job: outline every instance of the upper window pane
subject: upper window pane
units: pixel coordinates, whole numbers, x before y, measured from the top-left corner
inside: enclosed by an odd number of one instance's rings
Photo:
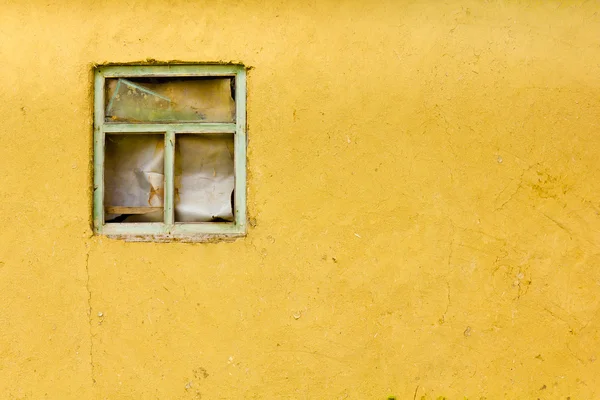
[[[227,77],[189,77],[177,78],[172,77],[168,78],[106,78],[105,107],[105,121],[110,122],[215,122],[230,123],[235,121],[235,79]]]

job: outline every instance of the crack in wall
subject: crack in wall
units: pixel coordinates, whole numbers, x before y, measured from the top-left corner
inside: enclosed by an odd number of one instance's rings
[[[452,231],[451,236],[452,238],[450,242],[449,249],[448,259],[447,264],[448,270],[447,274],[449,274],[451,270],[451,266],[453,251],[454,239],[455,231],[455,227],[452,221],[451,222]],[[446,320],[446,316],[448,312],[450,305],[451,301],[450,292],[450,283],[447,276],[446,282],[447,290],[447,304],[445,310],[442,315],[438,322],[442,325]]]
[[[535,163],[526,168],[522,170],[518,179],[517,187],[514,191],[500,206],[495,208],[495,211],[499,211],[503,210],[506,205],[513,200],[520,190],[524,189],[524,184],[525,174],[532,170],[533,168],[541,165],[541,163]],[[499,202],[500,198],[505,191],[511,186],[510,182],[495,198],[495,203]],[[513,179],[511,183],[515,180]]]
[[[89,354],[90,358],[91,376],[92,384],[95,384],[94,371],[93,348],[92,318],[92,307],[91,302],[92,296],[90,288],[89,260],[90,252],[89,246],[86,242],[86,249],[87,247],[85,263],[86,277],[86,288],[88,295],[88,300],[87,298],[88,306],[88,324],[89,328],[90,348],[90,352]]]
[[[451,301],[450,296],[450,284],[447,280],[446,285],[447,283],[447,303],[446,308],[443,314],[441,319],[445,322],[446,318],[450,305]]]
[[[566,347],[569,352],[574,358],[580,362],[580,363],[585,364],[585,361],[578,356],[570,347],[569,343],[566,343]]]
[[[574,232],[569,228],[552,217],[545,213],[540,211],[542,215],[543,215],[552,222],[558,227],[562,230],[569,235],[570,239],[573,239],[574,235],[577,238],[582,240],[590,244],[594,247],[598,248],[597,244],[584,236],[576,232]]]

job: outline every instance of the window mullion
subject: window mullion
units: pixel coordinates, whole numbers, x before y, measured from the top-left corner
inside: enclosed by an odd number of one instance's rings
[[[164,175],[165,173],[164,184],[164,222],[168,230],[170,230],[174,223],[174,173],[175,139],[175,134],[174,130],[167,130],[165,134]]]

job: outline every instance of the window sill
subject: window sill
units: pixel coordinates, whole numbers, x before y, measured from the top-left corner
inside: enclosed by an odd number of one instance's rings
[[[228,242],[232,242],[241,237],[245,237],[245,233],[233,233],[229,234],[189,234],[185,235],[169,234],[110,234],[102,235],[110,239],[121,240],[127,242],[143,242],[166,243],[170,242],[185,243],[205,243]]]
[[[246,235],[246,230],[245,225],[237,225],[233,223],[184,223],[171,225],[167,225],[162,223],[121,223],[117,224],[104,224],[98,234],[109,238],[133,242],[189,242],[193,243],[222,242],[230,242]]]

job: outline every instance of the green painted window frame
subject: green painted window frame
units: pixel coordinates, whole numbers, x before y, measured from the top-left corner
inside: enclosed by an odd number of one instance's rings
[[[96,234],[128,240],[139,241],[208,241],[239,237],[246,234],[246,161],[247,147],[246,124],[246,69],[243,65],[233,64],[188,64],[170,65],[119,65],[97,66],[94,71],[94,131],[93,225]],[[105,121],[105,78],[171,77],[203,77],[233,77],[235,81],[235,96],[236,116],[235,123],[203,123],[199,122],[153,123],[113,123]],[[114,223],[106,224],[104,220],[104,169],[105,137],[107,133],[114,134],[163,133],[165,140],[164,172],[165,178],[164,221],[143,223]],[[174,169],[175,135],[190,134],[230,133],[234,134],[234,221],[229,223],[219,222],[179,223],[174,221]]]

